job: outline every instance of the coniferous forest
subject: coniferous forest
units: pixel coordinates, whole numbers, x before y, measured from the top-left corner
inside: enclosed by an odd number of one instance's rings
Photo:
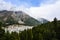
[[[35,26],[31,29],[25,30],[18,33],[16,32],[9,33],[9,31],[5,32],[4,28],[3,30],[2,28],[3,24],[4,23],[0,22],[0,40],[60,40],[60,21],[58,20],[56,19],[58,18],[54,18],[54,21],[46,23],[39,25]]]

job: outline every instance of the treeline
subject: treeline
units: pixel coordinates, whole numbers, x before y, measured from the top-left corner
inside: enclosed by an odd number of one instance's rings
[[[57,18],[54,18],[54,21],[43,24],[36,26],[31,29],[25,30],[21,32],[18,33],[16,32],[9,33],[8,30],[5,34],[5,32],[0,26],[0,40],[60,40],[60,21],[57,21]],[[1,27],[1,23],[0,25]]]

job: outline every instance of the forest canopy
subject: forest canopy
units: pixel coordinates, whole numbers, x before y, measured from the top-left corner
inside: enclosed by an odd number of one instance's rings
[[[2,29],[2,22],[0,22],[0,40],[60,40],[60,21],[58,20],[56,19],[58,18],[54,18],[54,21],[46,23],[39,25],[36,26],[31,29],[25,30],[21,32],[17,33],[17,32],[8,33],[10,32],[8,31],[5,33],[4,29]]]

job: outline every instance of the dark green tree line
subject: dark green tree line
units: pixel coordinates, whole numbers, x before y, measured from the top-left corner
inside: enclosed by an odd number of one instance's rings
[[[38,25],[34,27],[31,29],[25,30],[18,33],[16,32],[9,33],[8,30],[5,34],[5,32],[2,28],[2,23],[0,23],[0,40],[60,40],[60,21],[58,20],[56,19],[58,18],[54,18],[54,21],[46,23],[45,25],[45,23],[40,25]]]

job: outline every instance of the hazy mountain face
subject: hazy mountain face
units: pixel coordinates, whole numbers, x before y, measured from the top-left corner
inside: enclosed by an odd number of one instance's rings
[[[49,22],[49,21],[43,18],[38,18],[37,20],[42,23],[46,23]]]
[[[21,24],[31,25],[31,26],[35,25],[40,24],[40,22],[28,15],[24,12],[22,11],[12,11],[2,10],[4,11],[0,11],[0,21],[3,21],[9,23],[15,22],[13,23],[17,22]]]

